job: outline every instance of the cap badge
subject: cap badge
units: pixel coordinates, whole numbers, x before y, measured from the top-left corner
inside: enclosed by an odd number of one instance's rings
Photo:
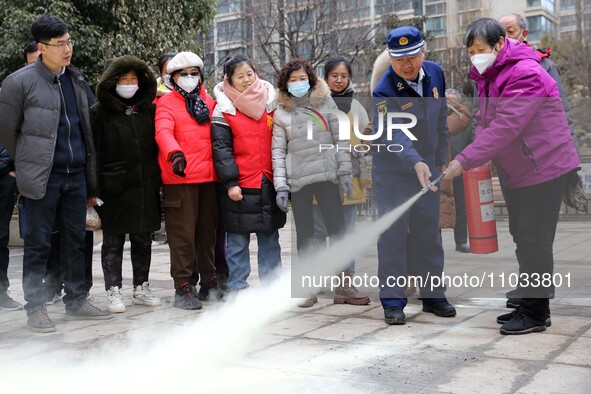
[[[408,44],[408,38],[404,36],[399,39],[399,44],[403,46]]]

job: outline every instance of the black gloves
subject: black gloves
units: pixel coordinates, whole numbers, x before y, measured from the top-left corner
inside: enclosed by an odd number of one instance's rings
[[[172,162],[172,166],[173,172],[174,174],[182,177],[186,177],[186,175],[184,171],[186,167],[187,164],[186,159],[184,155],[181,151],[179,151],[172,154],[170,159]]]

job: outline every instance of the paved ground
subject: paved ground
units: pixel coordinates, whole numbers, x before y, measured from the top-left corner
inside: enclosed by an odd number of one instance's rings
[[[206,302],[201,312],[184,311],[171,306],[172,282],[169,276],[169,257],[167,244],[154,245],[150,285],[166,302],[156,309],[131,305],[131,267],[127,253],[124,268],[124,295],[129,309],[108,322],[65,322],[63,304],[48,306],[49,314],[57,325],[57,333],[35,334],[27,330],[25,312],[0,312],[0,393],[32,393],[42,389],[44,393],[105,392],[109,386],[123,392],[169,393],[177,391],[207,393],[296,393],[588,393],[591,380],[591,273],[591,222],[560,222],[555,247],[556,272],[564,281],[552,303],[552,326],[546,332],[520,336],[501,336],[495,318],[505,311],[503,294],[510,287],[501,288],[501,273],[508,280],[516,265],[506,222],[498,222],[500,252],[484,256],[461,254],[454,250],[452,230],[443,232],[447,275],[486,278],[482,287],[450,287],[447,293],[459,312],[456,318],[440,318],[420,312],[420,301],[412,299],[406,309],[408,323],[404,326],[385,326],[376,289],[369,289],[372,301],[368,307],[333,305],[330,293],[324,293],[317,305],[309,309],[298,309],[286,294],[284,283],[265,290],[259,285],[254,269],[250,288],[231,303]],[[11,296],[23,302],[21,285],[22,249],[11,249]],[[97,306],[107,307],[100,264],[100,251],[95,249],[94,286],[91,293]],[[357,275],[376,275],[375,249],[371,247],[357,262]],[[282,233],[284,266],[289,268],[292,242],[289,225]]]

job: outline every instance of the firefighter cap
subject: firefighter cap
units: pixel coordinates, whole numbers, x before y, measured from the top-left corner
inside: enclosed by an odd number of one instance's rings
[[[387,43],[390,58],[398,58],[408,56],[413,56],[418,54],[421,52],[425,42],[420,31],[416,28],[411,26],[405,26],[394,29],[388,34]]]

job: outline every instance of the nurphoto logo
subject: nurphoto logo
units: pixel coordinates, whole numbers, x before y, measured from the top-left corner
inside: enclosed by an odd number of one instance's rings
[[[413,127],[417,125],[417,119],[415,115],[410,113],[396,112],[390,112],[385,114],[380,111],[378,113],[378,126],[376,134],[364,135],[359,129],[359,114],[355,111],[352,112],[353,128],[354,135],[361,140],[370,141],[375,141],[381,138],[384,133],[384,124],[386,132],[386,140],[391,142],[393,130],[400,130],[412,141],[418,140],[410,130]],[[333,114],[338,119],[339,137],[339,141],[346,141],[350,140],[351,121],[348,115],[337,109],[324,109],[320,111],[309,109],[305,112],[309,117],[307,124],[307,140],[314,140],[313,131],[314,123],[329,131],[329,126],[326,120],[325,115]],[[327,144],[321,143],[319,146],[319,151],[334,149],[338,151],[345,150],[352,152],[367,152],[372,148],[369,145],[363,144],[348,145],[344,147],[333,144]],[[390,152],[401,152],[405,148],[399,144],[378,144],[374,143],[372,145],[379,153],[380,149],[385,149]],[[386,122],[384,122],[384,116],[386,116]],[[404,122],[404,120],[410,120],[410,122]]]

